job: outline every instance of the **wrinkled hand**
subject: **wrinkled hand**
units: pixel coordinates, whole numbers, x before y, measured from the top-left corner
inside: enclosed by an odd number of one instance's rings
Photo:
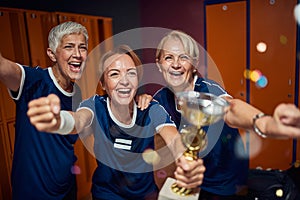
[[[140,94],[142,95],[138,95],[136,99],[138,106],[137,104],[138,108],[140,108],[142,110],[146,109],[149,105],[153,98],[151,95],[145,94]]]
[[[300,111],[294,104],[290,104],[280,103],[275,109],[274,114],[274,118],[279,121],[286,125],[288,125],[300,128]]]
[[[277,133],[279,136],[283,136],[295,138],[300,138],[300,110],[293,104],[289,104],[281,103],[275,108],[273,116],[275,122],[272,122],[275,124],[276,122],[277,126]],[[276,126],[274,126],[268,125],[269,129],[270,129]],[[275,129],[274,132],[276,131]]]
[[[58,130],[60,123],[60,100],[56,95],[52,94],[51,94],[46,97],[43,97],[30,101],[28,105],[28,109],[27,114],[30,120],[31,124],[35,126],[37,130],[45,132],[50,132]]]
[[[195,188],[201,185],[203,181],[205,169],[203,162],[203,160],[199,158],[199,159],[191,161],[187,160],[184,156],[181,156],[176,162],[177,167],[175,172],[174,173],[175,177],[177,181],[176,182],[178,186],[183,187],[189,189]]]

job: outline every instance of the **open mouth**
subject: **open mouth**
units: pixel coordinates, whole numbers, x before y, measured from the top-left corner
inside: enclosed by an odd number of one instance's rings
[[[171,71],[168,73],[172,76],[180,76],[184,74],[184,72],[176,71]]]
[[[81,62],[70,62],[67,64],[69,64],[71,71],[75,72],[77,72],[75,73],[80,72],[81,66]]]
[[[123,88],[125,89],[117,89],[117,92],[120,94],[125,95],[129,95],[131,93],[131,89],[127,89]]]

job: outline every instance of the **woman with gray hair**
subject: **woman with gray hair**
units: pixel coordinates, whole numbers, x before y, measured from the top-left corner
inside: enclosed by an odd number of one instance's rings
[[[28,106],[28,102],[33,99],[54,93],[61,99],[61,107],[66,110],[72,110],[72,103],[76,105],[73,99],[81,101],[81,93],[79,87],[73,82],[80,78],[85,66],[87,56],[88,42],[88,34],[86,28],[80,24],[70,21],[58,25],[51,30],[49,34],[49,47],[46,52],[53,63],[51,67],[46,68],[25,66],[6,59],[0,53],[0,81],[8,88],[11,98],[16,102],[16,115],[14,152],[11,181],[12,185],[12,196],[14,200],[28,199],[35,200],[46,199],[50,200],[69,199],[71,200],[76,199],[76,178],[72,171],[72,167],[77,158],[74,156],[74,145],[78,137],[77,135],[70,135],[48,134],[38,131],[30,122],[26,113]]]

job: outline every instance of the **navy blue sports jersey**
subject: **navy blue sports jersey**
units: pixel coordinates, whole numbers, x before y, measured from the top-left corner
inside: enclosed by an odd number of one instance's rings
[[[62,135],[39,132],[30,122],[27,116],[28,102],[39,97],[47,96],[51,93],[58,95],[61,101],[61,110],[72,110],[72,102],[76,108],[75,100],[81,102],[81,97],[79,87],[74,87],[74,93],[66,93],[58,84],[55,79],[51,68],[43,69],[38,67],[34,68],[24,66],[20,66],[22,70],[22,79],[18,93],[9,92],[16,103],[15,144],[12,171],[12,194],[14,200],[24,199],[37,200],[45,199],[50,200],[54,200],[63,199],[66,195],[73,188],[76,183],[75,179],[75,175],[71,173],[71,168],[76,159],[73,146],[79,135],[74,135],[62,136]]]
[[[229,127],[229,126],[222,120],[208,127],[202,127],[207,132],[208,142],[208,148],[198,155],[203,158],[206,169],[203,182],[200,189],[219,195],[232,195],[239,191],[242,187],[246,185],[249,161],[243,144],[238,129]],[[179,130],[187,123],[181,116],[180,112],[176,109],[174,93],[169,88],[165,87],[156,92],[154,98],[163,106],[164,106]],[[211,93],[217,96],[228,96],[227,92],[218,84],[214,81],[201,78],[196,78],[194,91],[201,92]],[[218,140],[214,139],[219,136]]]
[[[82,102],[80,108],[85,107],[93,111],[95,116],[92,125],[94,132],[94,150],[97,160],[97,167],[93,175],[92,193],[94,198],[105,199],[112,199],[116,200],[120,199],[143,199],[157,193],[157,188],[154,180],[152,164],[144,161],[142,154],[146,149],[154,149],[154,133],[164,126],[175,126],[164,108],[156,102],[152,102],[147,109],[142,111],[134,104],[133,118],[130,125],[123,124],[116,119],[110,109],[108,96],[99,96],[97,95]]]

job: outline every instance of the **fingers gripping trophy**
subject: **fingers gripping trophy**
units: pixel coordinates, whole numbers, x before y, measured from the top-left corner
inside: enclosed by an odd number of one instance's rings
[[[201,127],[210,125],[215,123],[224,117],[225,109],[229,104],[225,99],[221,98],[209,93],[203,93],[192,91],[186,91],[184,92],[180,92],[176,94],[178,101],[178,106],[182,115],[189,124],[182,127],[181,132],[181,136],[182,142],[186,148],[184,155],[188,160],[197,160],[199,152],[203,151],[206,149],[208,142],[206,131]],[[195,194],[195,190],[180,187],[176,184],[174,179],[168,178],[161,191],[159,197],[160,200],[175,199],[198,199],[199,192]]]

